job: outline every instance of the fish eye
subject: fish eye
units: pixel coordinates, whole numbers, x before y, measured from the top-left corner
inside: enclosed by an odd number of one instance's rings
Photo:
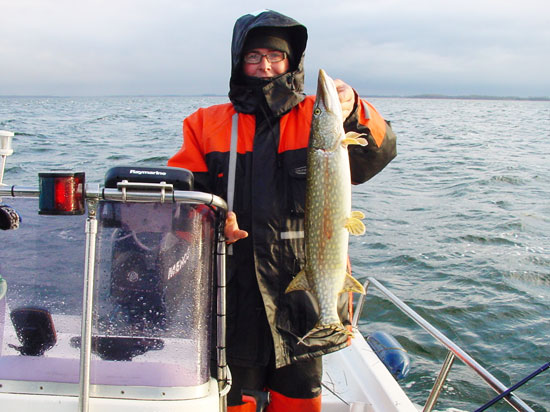
[[[317,107],[314,111],[315,116],[316,115],[319,115],[321,112],[322,111],[318,108]]]

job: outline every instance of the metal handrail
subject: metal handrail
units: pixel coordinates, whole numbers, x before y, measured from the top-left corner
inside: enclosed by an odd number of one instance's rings
[[[472,369],[492,388],[499,394],[505,391],[508,388],[457,345],[397,297],[378,281],[372,277],[368,277],[364,285],[366,291],[369,285],[373,285],[378,290],[396,306],[403,313],[413,320],[449,350],[449,354],[445,363],[441,374],[442,380],[439,388],[434,387],[438,384],[437,380],[427,401],[426,405],[425,412],[431,410],[436,401],[444,381],[452,363],[452,360],[455,356]],[[534,412],[527,404],[511,392],[510,394],[504,398],[515,410],[522,412]],[[356,306],[355,315],[353,320],[354,326],[356,326],[366,298],[366,294],[360,296]]]
[[[223,199],[215,195],[202,192],[176,190],[164,195],[159,191],[148,191],[142,190],[128,191],[125,193],[118,189],[110,188],[102,188],[97,184],[86,184],[84,198],[91,199],[120,201],[139,202],[184,202],[194,204],[202,204],[227,210],[227,204]],[[13,185],[0,187],[0,198],[3,196],[8,197],[39,198],[40,192],[38,187],[17,186]]]

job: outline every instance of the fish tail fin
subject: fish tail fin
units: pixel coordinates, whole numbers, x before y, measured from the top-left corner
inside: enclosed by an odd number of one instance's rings
[[[315,335],[326,336],[327,334],[331,334],[335,333],[339,334],[343,334],[349,337],[353,338],[353,333],[349,330],[340,322],[324,325],[319,323],[315,325],[315,327],[308,332],[302,338],[298,338],[298,343],[306,345],[307,338],[308,339]]]
[[[287,293],[298,290],[307,290],[305,291],[311,290],[311,287],[309,283],[308,279],[306,275],[305,270],[301,270],[294,278],[290,283],[285,291],[285,293]]]
[[[342,144],[345,148],[349,145],[355,145],[366,146],[368,145],[368,141],[363,137],[361,136],[365,136],[356,132],[347,132],[342,142]]]
[[[365,234],[366,229],[365,224],[361,221],[365,216],[363,212],[357,211],[352,211],[350,217],[346,220],[345,227],[351,234],[356,236]]]

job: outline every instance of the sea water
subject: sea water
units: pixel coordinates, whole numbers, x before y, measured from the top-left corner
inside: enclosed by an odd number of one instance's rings
[[[550,360],[550,165],[550,102],[441,99],[375,98],[370,100],[391,123],[398,138],[398,157],[369,182],[353,188],[353,209],[366,213],[367,234],[350,239],[350,254],[355,277],[362,281],[368,276],[373,276],[456,343],[507,386],[511,386]],[[163,165],[182,145],[182,119],[198,108],[228,101],[226,97],[0,97],[0,129],[16,132],[13,142],[14,153],[7,161],[5,183],[37,187],[38,172],[62,168],[85,172],[87,182],[101,183],[107,170],[116,165]],[[381,329],[394,335],[412,358],[411,373],[401,383],[408,395],[418,404],[424,404],[444,360],[447,351],[371,288],[360,321],[360,330],[364,335]],[[474,372],[456,359],[436,409],[442,411],[473,411],[496,395]],[[550,371],[546,371],[514,392],[537,411],[550,411]],[[489,410],[507,411],[512,409],[501,401]]]

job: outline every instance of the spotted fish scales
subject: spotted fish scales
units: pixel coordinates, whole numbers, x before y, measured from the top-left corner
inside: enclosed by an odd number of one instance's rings
[[[352,144],[366,145],[367,141],[356,133],[346,135],[343,126],[342,111],[336,87],[332,79],[321,69],[319,73],[317,94],[314,106],[307,158],[307,181],[306,196],[305,241],[306,262],[304,269],[292,280],[286,291],[303,290],[310,291],[318,302],[320,314],[318,322],[301,340],[330,330],[350,334],[341,322],[337,310],[339,293],[350,291],[364,293],[364,288],[347,272],[348,246],[349,234],[359,235],[365,233],[365,227],[361,220],[364,216],[361,212],[351,212],[351,178],[347,145]]]

